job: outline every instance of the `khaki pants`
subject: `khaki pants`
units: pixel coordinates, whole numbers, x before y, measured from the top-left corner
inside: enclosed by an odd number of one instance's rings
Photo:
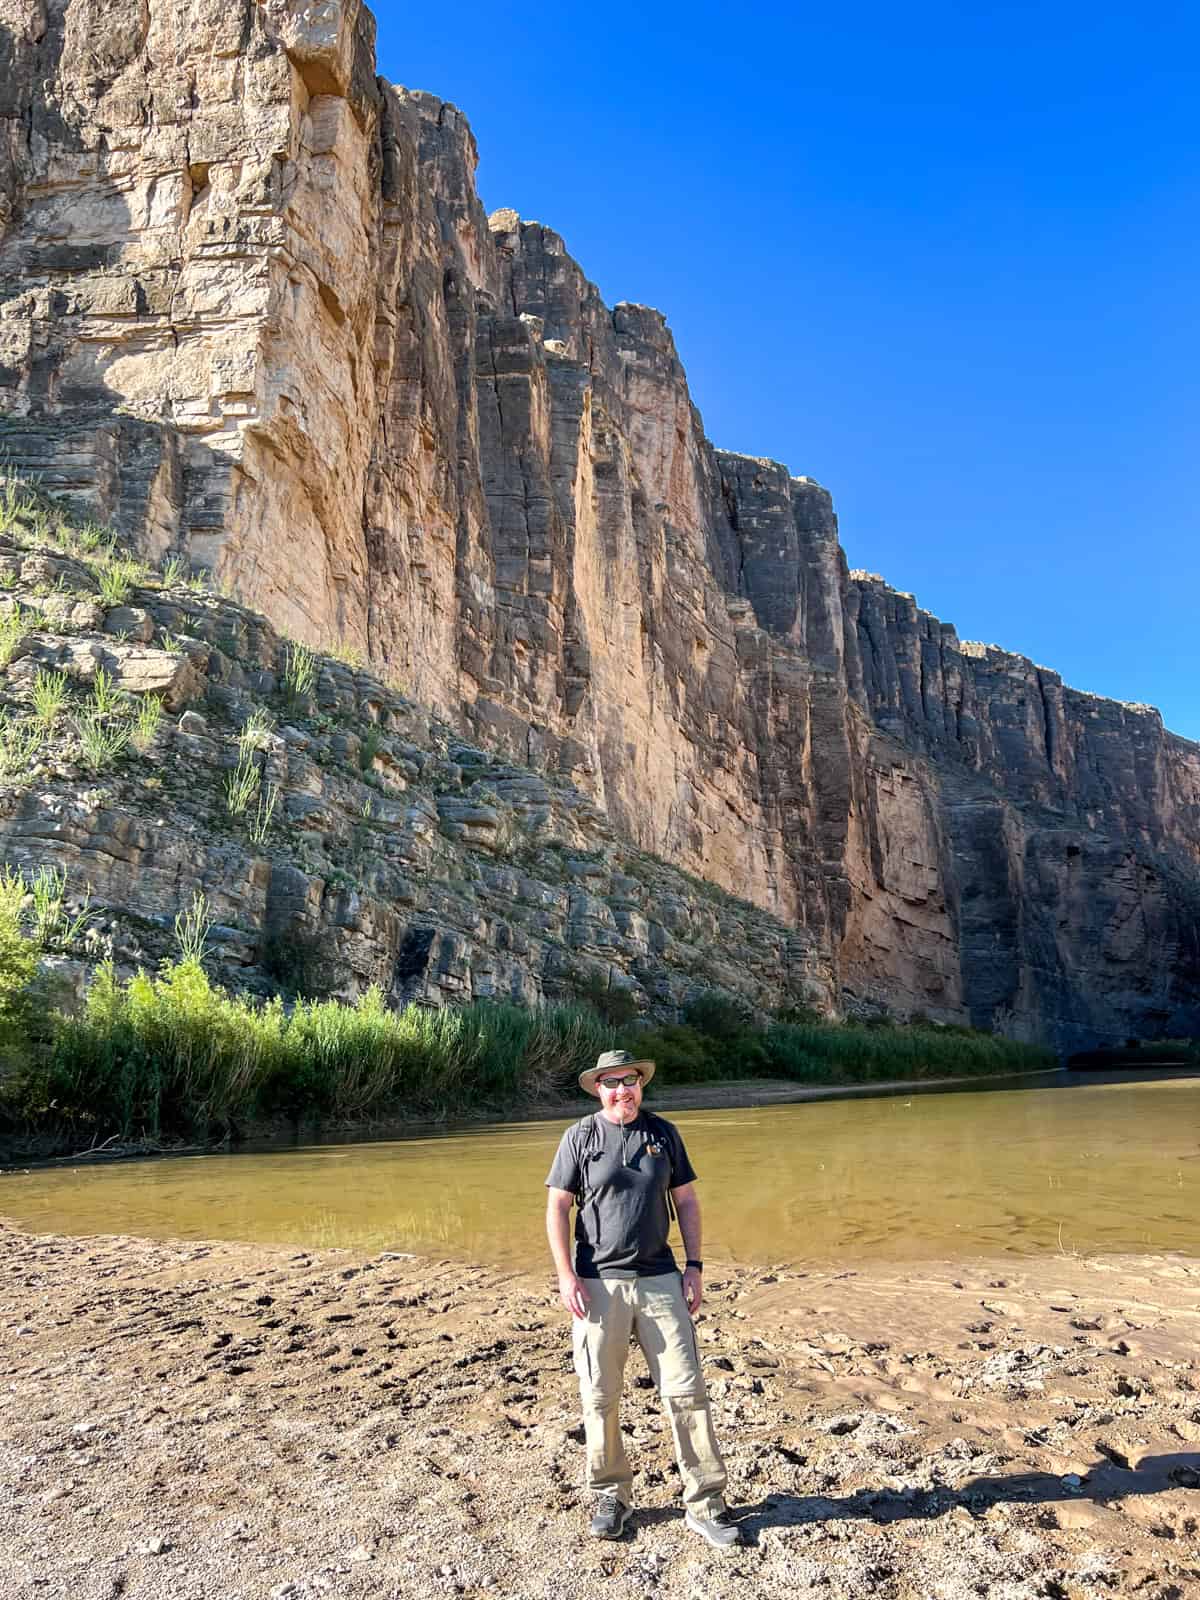
[[[632,1472],[619,1428],[619,1406],[631,1336],[635,1334],[670,1420],[687,1508],[699,1515],[711,1516],[724,1508],[725,1468],[716,1444],[693,1324],[684,1299],[679,1273],[651,1277],[584,1280],[589,1302],[586,1318],[573,1318],[574,1361],[580,1384],[587,1451],[587,1489],[613,1493],[627,1506],[631,1503]]]

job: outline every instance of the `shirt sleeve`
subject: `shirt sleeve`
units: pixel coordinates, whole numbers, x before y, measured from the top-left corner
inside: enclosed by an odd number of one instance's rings
[[[671,1161],[672,1170],[670,1184],[673,1189],[697,1180],[697,1175],[691,1163],[682,1138],[677,1129],[671,1124],[670,1129]]]
[[[545,1181],[545,1186],[578,1193],[580,1185],[580,1173],[578,1150],[577,1128],[573,1125],[564,1132],[549,1173]]]

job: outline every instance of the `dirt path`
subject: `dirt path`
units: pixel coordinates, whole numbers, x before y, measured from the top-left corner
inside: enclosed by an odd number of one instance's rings
[[[613,1546],[582,1538],[580,1438],[565,1323],[545,1280],[408,1257],[34,1236],[0,1223],[0,1595],[76,1600],[293,1600],[467,1594],[570,1600],[600,1595],[817,1596],[831,1600],[1009,1600],[1200,1596],[1199,1262],[1158,1259],[1010,1261],[999,1265],[836,1274],[781,1268],[733,1277],[713,1267],[699,1332],[747,1547],[723,1558],[683,1530],[665,1423],[634,1353],[625,1415],[639,1510],[631,1537]]]

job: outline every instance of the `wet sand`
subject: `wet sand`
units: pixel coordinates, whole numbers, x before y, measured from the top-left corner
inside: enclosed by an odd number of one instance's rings
[[[613,1545],[583,1537],[582,1450],[566,1322],[548,1278],[407,1257],[127,1239],[40,1237],[0,1224],[0,1594],[84,1600],[294,1600],[468,1594],[547,1598],[683,1594],[1021,1600],[1129,1595],[1164,1600],[1200,1595],[1200,1261],[1177,1258],[1046,1258],[835,1273],[796,1265],[732,1273],[711,1262],[698,1330],[746,1547],[723,1557],[683,1529],[666,1424],[634,1351],[624,1414],[638,1509],[630,1535]]]

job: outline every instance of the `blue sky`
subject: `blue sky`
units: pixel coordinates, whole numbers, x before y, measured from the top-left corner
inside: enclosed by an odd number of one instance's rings
[[[875,570],[969,637],[1024,652],[1084,690],[1158,704],[1170,728],[1200,740],[1198,491],[1200,155],[1194,108],[1200,83],[1200,27],[1181,6],[969,5],[794,7],[660,4],[647,13],[564,6],[519,13],[462,0],[443,15],[379,4],[379,71],[391,81],[435,92],[466,111],[480,146],[479,188],[488,210],[505,205],[554,227],[610,303],[624,299],[660,306],[672,327],[709,435],[720,446],[777,458],[832,489],[850,564]]]

